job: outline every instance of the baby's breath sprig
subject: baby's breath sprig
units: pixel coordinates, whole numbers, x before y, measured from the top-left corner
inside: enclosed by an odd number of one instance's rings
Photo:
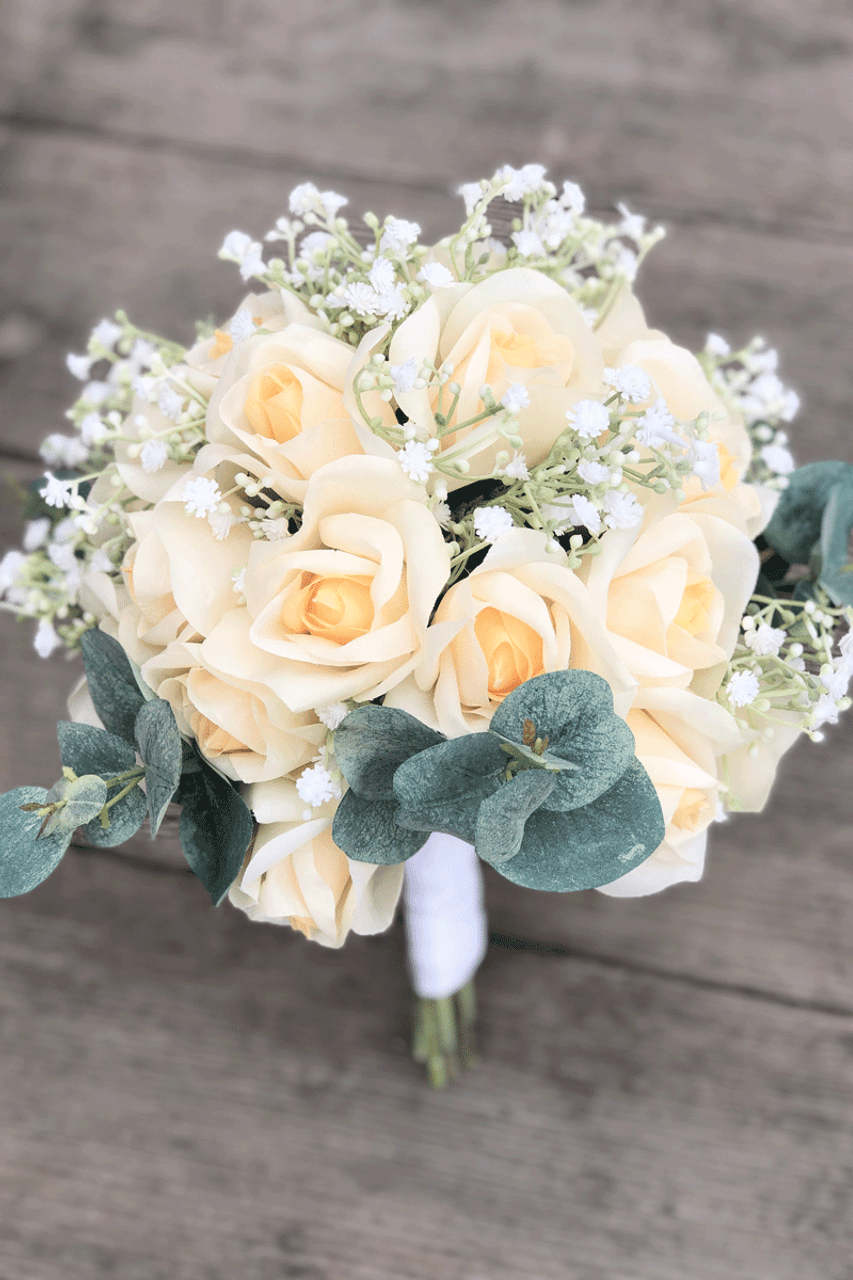
[[[579,567],[581,554],[597,554],[600,537],[606,529],[635,527],[643,517],[636,490],[681,494],[684,482],[697,475],[707,489],[719,480],[719,461],[716,446],[707,441],[708,419],[706,414],[691,422],[677,423],[661,401],[642,411],[633,406],[649,397],[650,385],[644,373],[630,365],[607,373],[614,390],[605,402],[586,400],[578,402],[566,415],[569,423],[542,462],[529,468],[522,452],[517,422],[508,410],[503,428],[516,453],[499,452],[490,478],[506,486],[483,499],[479,507],[445,523],[449,534],[455,540],[454,571],[458,577],[473,554],[485,545],[475,526],[500,534],[499,525],[482,517],[485,510],[503,514],[505,527],[520,526],[544,531],[550,551],[568,550],[570,567]],[[511,388],[501,403],[516,408],[525,388]]]
[[[739,350],[733,351],[725,338],[712,332],[699,359],[711,383],[724,399],[733,404],[742,416],[752,443],[752,458],[744,480],[783,490],[788,484],[788,475],[795,469],[795,461],[788,447],[788,436],[782,425],[792,421],[800,406],[798,394],[783,384],[778,375],[778,353],[757,336]]]
[[[837,722],[839,713],[852,705],[847,691],[853,668],[853,608],[836,608],[821,587],[815,588],[815,598],[802,601],[754,594],[741,623],[741,632],[716,699],[747,722],[749,727],[771,738],[775,732],[780,712],[785,713],[786,723],[795,724],[817,742],[822,738],[822,725]]]
[[[85,355],[68,355],[68,370],[84,384],[80,395],[66,415],[76,429],[76,434],[53,433],[39,447],[49,469],[29,503],[33,517],[26,526],[23,551],[7,553],[0,576],[2,607],[22,617],[38,619],[35,646],[43,657],[58,647],[76,648],[83,632],[96,624],[96,617],[80,602],[83,580],[99,573],[119,580],[121,560],[132,540],[127,515],[141,504],[118,473],[117,447],[125,461],[138,462],[146,472],[156,472],[169,460],[189,465],[205,439],[206,398],[191,381],[183,346],[135,326],[121,310],[113,320],[104,319],[92,330]],[[153,427],[140,406],[155,405],[162,426]]]
[[[480,475],[471,473],[471,457],[503,439],[517,449],[521,447],[517,420],[512,410],[514,406],[509,391],[500,402],[487,384],[480,388],[481,411],[464,420],[456,417],[462,387],[453,380],[454,367],[448,361],[439,366],[426,358],[419,367],[413,358],[403,366],[389,366],[382,352],[375,354],[355,378],[354,395],[360,415],[372,432],[398,450],[398,457],[404,470],[415,480],[425,482],[434,474],[457,482],[461,476],[469,483],[490,479],[496,474],[494,468]],[[401,410],[391,422],[370,412],[363,399],[368,392],[378,392],[380,399],[388,404],[412,389],[427,392],[432,403],[432,422],[429,426],[407,419]]]
[[[585,197],[576,183],[565,182],[561,192],[545,178],[544,166],[533,164],[517,169],[505,165],[490,178],[458,188],[467,209],[463,225],[433,250],[419,242],[420,226],[392,216],[381,222],[373,212],[363,215],[363,229],[353,229],[340,213],[346,198],[306,182],[291,192],[289,216],[279,218],[264,240],[281,244],[285,256],[263,261],[264,244],[241,231],[230,232],[219,255],[239,265],[243,279],[257,278],[268,287],[295,294],[324,321],[330,333],[356,346],[364,334],[383,322],[396,323],[424,303],[434,289],[460,282],[475,283],[506,267],[529,266],[553,278],[570,292],[592,323],[600,324],[626,284],[632,283],[645,256],[664,234],[663,227],[647,228],[644,218],[619,205],[620,222],[604,222],[585,214]],[[495,201],[520,206],[503,243],[492,227]]]

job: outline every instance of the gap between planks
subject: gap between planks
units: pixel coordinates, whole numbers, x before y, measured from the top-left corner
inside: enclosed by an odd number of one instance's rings
[[[87,141],[180,157],[237,168],[266,172],[282,168],[311,179],[342,183],[356,183],[381,190],[385,195],[395,189],[435,196],[454,196],[458,181],[434,174],[422,177],[366,170],[337,163],[327,166],[296,154],[274,153],[165,137],[161,135],[103,129],[91,124],[14,110],[0,115],[0,127],[22,135],[76,137]],[[625,200],[642,198],[646,217],[685,227],[709,224],[769,233],[794,240],[805,238],[828,244],[853,244],[853,231],[822,222],[799,218],[776,218],[703,207],[692,207],[650,199],[645,191],[641,196],[631,190],[630,183],[618,195]],[[613,211],[616,199],[607,200],[587,184],[590,212],[599,214]]]
[[[523,952],[538,956],[584,963],[596,968],[615,971],[631,977],[652,979],[694,990],[721,993],[768,1005],[807,1012],[843,1020],[853,1018],[853,1005],[847,1006],[833,1002],[799,997],[757,986],[705,977],[694,973],[679,972],[665,968],[554,941],[526,936],[514,936],[498,930],[489,930],[489,946],[498,950]],[[121,865],[134,868],[144,875],[169,876],[185,879],[193,875],[189,868],[180,864],[176,850],[174,858],[157,855],[150,858],[135,848],[130,852],[121,852]],[[106,860],[117,855],[114,850],[98,848],[75,842],[70,846],[75,855]],[[394,918],[398,923],[402,918],[399,910]]]

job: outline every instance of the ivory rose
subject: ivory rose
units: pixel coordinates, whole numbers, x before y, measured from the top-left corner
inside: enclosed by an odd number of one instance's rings
[[[238,606],[238,598],[233,589],[235,575],[245,564],[253,539],[245,525],[236,524],[225,539],[217,539],[208,522],[187,514],[179,493],[159,503],[152,510],[132,514],[128,520],[136,539],[123,563],[124,590],[116,594],[116,637],[145,674],[146,663],[174,640],[198,640],[208,634],[224,614]]]
[[[227,366],[227,359],[236,348],[249,337],[253,336],[251,329],[278,332],[290,324],[299,323],[322,329],[321,323],[314,312],[288,291],[269,290],[260,294],[250,293],[243,298],[235,314],[209,337],[200,338],[187,353],[186,360],[189,366],[210,378],[208,396],[212,393],[219,378]]]
[[[260,823],[253,847],[228,895],[232,904],[245,911],[252,920],[291,925],[311,939],[329,947],[340,947],[351,930],[357,934],[375,934],[387,928],[391,923],[403,883],[404,866],[380,866],[350,861],[330,838],[336,802],[323,805],[308,822],[303,818],[304,807],[293,781],[285,778],[249,787],[243,795]]]
[[[611,530],[603,540],[600,555],[586,558],[580,571],[595,607],[606,619],[611,646],[638,683],[626,720],[636,736],[637,754],[656,786],[667,823],[666,840],[648,861],[601,891],[615,896],[633,896],[702,876],[705,831],[715,816],[721,787],[718,760],[745,740],[742,725],[714,700],[737,638],[740,620],[758,574],[758,555],[751,540],[733,524],[717,516],[693,512],[689,503],[676,508],[672,497],[655,498],[645,509],[643,525],[635,530]]]
[[[388,358],[390,366],[402,365],[413,357],[418,368],[425,359],[454,365],[453,378],[462,388],[453,422],[464,422],[483,411],[480,388],[488,382],[498,401],[513,382],[525,385],[531,404],[519,413],[520,432],[528,465],[542,460],[566,425],[565,413],[578,399],[601,394],[604,364],[599,343],[582,312],[561,286],[533,269],[515,268],[497,273],[476,285],[459,284],[438,291],[400,325],[392,337]],[[397,394],[397,402],[410,419],[433,430],[436,393],[414,389]],[[491,441],[471,456],[472,472],[490,472],[500,445]],[[455,443],[456,435],[445,436],[445,446]]]
[[[727,756],[725,762],[726,776],[733,800],[746,812],[759,812],[764,808],[775,780],[780,760],[803,733],[801,718],[796,712],[775,710],[770,712],[762,722],[765,728],[772,728],[773,736],[768,739],[761,732],[745,729],[747,741]],[[744,723],[739,715],[739,723]]]
[[[747,536],[723,518],[693,511],[690,503],[678,507],[670,494],[649,501],[641,525],[631,530],[613,529],[602,540],[599,554],[585,557],[579,570],[597,610],[605,619],[613,647],[641,685],[687,688],[707,699],[715,696],[737,638],[741,618],[756,582],[759,564],[757,550]]]
[[[422,658],[430,615],[450,572],[450,558],[440,527],[425,504],[423,489],[409,480],[394,461],[357,456],[324,466],[311,477],[306,493],[302,526],[296,535],[273,543],[257,541],[250,548],[244,582],[246,606],[226,612],[202,644],[204,662],[227,678],[264,685],[296,713],[348,698],[375,699],[399,682]]]
[[[567,566],[565,554],[549,554],[544,533],[517,527],[499,539],[479,566],[449,589],[438,607],[424,656],[414,673],[386,698],[386,704],[402,707],[451,737],[486,728],[498,703],[519,684],[543,672],[575,667],[594,668],[612,684],[618,712],[624,715],[630,705],[635,682],[610,645],[604,618],[596,611],[585,584]],[[449,638],[440,646],[442,631]]]
[[[121,430],[122,439],[115,442],[116,467],[122,480],[132,493],[146,503],[157,503],[185,475],[191,471],[191,464],[166,460],[155,470],[147,469],[137,451],[131,454],[134,444],[143,440],[139,429],[144,425],[148,430],[148,439],[165,440],[176,424],[164,414],[153,392],[151,398],[137,393]],[[188,388],[207,401],[213,396],[230,354],[238,344],[230,333],[235,321],[234,317],[211,337],[201,339],[187,352],[184,360],[170,370],[172,376],[168,382],[179,395],[183,388]],[[306,307],[295,299],[284,302],[279,292],[270,291],[260,295],[248,294],[241,303],[236,315],[248,317],[249,324],[269,330],[276,330],[298,317],[310,321],[315,319]],[[98,483],[96,497],[103,501],[108,495],[108,490]]]
[[[615,708],[636,735],[637,754],[656,787],[667,823],[666,840],[648,861],[603,891],[619,895],[651,892],[682,879],[698,879],[704,855],[703,833],[715,815],[720,785],[718,758],[744,743],[743,725],[713,700],[737,638],[739,622],[757,576],[758,556],[749,538],[728,521],[680,507],[669,497],[650,501],[640,528],[606,532],[598,555],[586,557],[577,574],[568,568],[564,557],[547,554],[542,535],[517,529],[500,540],[470,576],[450,589],[436,613],[435,623],[459,628],[434,655],[429,645],[418,670],[386,698],[453,736],[485,728],[496,706],[515,686],[542,672],[573,667],[593,670],[611,683]]]
[[[276,477],[276,486],[282,497],[302,501],[309,476],[318,468],[341,457],[362,452],[358,437],[344,401],[344,393],[358,366],[352,346],[326,333],[315,315],[302,305],[297,313],[291,305],[291,313],[299,316],[274,333],[261,332],[237,344],[226,360],[208,410],[207,433],[210,440],[253,452]]]
[[[263,686],[227,680],[204,664],[199,643],[176,641],[144,664],[145,679],[157,693],[171,704],[180,731],[195,739],[203,755],[231,780],[250,783],[276,779],[310,762],[325,739],[326,728],[309,713],[294,714]]]

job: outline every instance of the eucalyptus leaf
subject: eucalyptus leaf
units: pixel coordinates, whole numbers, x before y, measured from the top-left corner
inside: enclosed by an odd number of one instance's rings
[[[395,820],[398,807],[396,800],[367,800],[351,789],[344,794],[336,811],[332,827],[332,840],[351,860],[380,865],[391,865],[403,862],[414,855],[428,839],[428,832],[405,829],[399,826]]]
[[[219,905],[238,874],[253,835],[253,819],[250,811],[234,787],[203,761],[198,772],[186,773],[182,779],[179,796],[182,807],[179,828],[181,842],[187,862],[209,893],[215,905]]]
[[[539,737],[548,737],[547,756],[565,760],[580,766],[574,771],[561,774],[551,795],[544,805],[550,809],[567,810],[586,805],[611,788],[627,769],[634,757],[635,745],[633,735],[625,722],[615,714],[611,688],[604,679],[590,671],[575,669],[543,674],[523,683],[504,700],[494,713],[489,729],[518,743],[522,743],[525,720],[531,720]]]
[[[498,788],[508,760],[495,736],[486,732],[459,737],[439,744],[411,757],[399,766],[394,776],[394,792],[400,804],[397,824],[413,830],[452,834],[473,843],[479,805]]]
[[[764,539],[789,563],[808,564],[813,548],[821,537],[824,510],[835,487],[840,484],[847,488],[853,487],[853,466],[841,461],[823,460],[797,468],[787,477],[788,484],[781,494],[772,516],[763,532]]]
[[[553,774],[538,770],[525,770],[499,787],[497,791],[482,802],[477,817],[474,843],[478,856],[492,865],[499,867],[515,856],[521,849],[526,821],[543,803],[554,789],[557,780]]]
[[[853,605],[853,575],[848,566],[848,548],[850,535],[853,528],[853,479],[850,483],[838,484],[831,490],[824,510],[821,524],[820,547],[821,565],[819,575],[819,581],[829,595],[836,606]]]
[[[94,726],[63,721],[57,724],[57,736],[63,764],[79,775],[94,774],[107,779],[132,769],[136,763],[136,751],[122,738]]]
[[[70,842],[70,833],[37,836],[43,820],[36,810],[22,811],[22,805],[44,805],[48,800],[48,792],[43,788],[29,786],[15,789],[0,796],[0,898],[10,898],[29,892],[47,878],[59,863]]]
[[[91,697],[96,710],[106,729],[131,743],[135,743],[134,730],[136,716],[145,700],[135,677],[131,664],[119,643],[102,631],[93,629],[83,633],[80,640]]]
[[[635,759],[615,785],[589,805],[562,813],[541,807],[526,821],[522,845],[517,855],[497,868],[512,883],[536,889],[563,892],[577,891],[610,883],[632,870],[652,855],[664,839],[665,824],[657,793],[643,766]]]
[[[394,798],[393,773],[404,760],[445,740],[443,735],[433,730],[411,715],[399,709],[366,704],[349,713],[335,732],[334,747],[336,760],[351,789],[364,798],[389,801]]]
[[[140,756],[145,767],[145,779],[152,840],[156,835],[163,817],[180,783],[183,763],[183,742],[171,706],[164,699],[157,698],[145,702],[136,716],[135,734]]]
[[[72,780],[65,778],[60,779],[48,793],[48,802],[61,802],[61,806],[48,819],[43,829],[43,835],[65,834],[70,837],[77,828],[86,824],[99,815],[108,797],[107,783],[100,777],[93,774],[87,774]]]

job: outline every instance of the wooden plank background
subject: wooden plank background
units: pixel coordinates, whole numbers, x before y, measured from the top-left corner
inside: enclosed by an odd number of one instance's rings
[[[407,1054],[409,1008],[399,928],[332,953],[208,903],[171,851],[73,852],[40,891],[0,909],[0,1277],[4,1280],[266,1280],[293,1275],[318,1280],[851,1280],[853,1161],[853,735],[849,724],[786,759],[772,812],[719,826],[704,882],[635,902],[526,893],[488,877],[493,944],[480,977],[482,1064],[448,1094],[430,1095]],[[214,258],[227,229],[263,232],[283,209],[290,186],[308,177],[348,193],[352,209],[414,217],[435,237],[458,219],[452,186],[506,163],[538,159],[583,184],[596,209],[622,199],[671,227],[640,280],[649,316],[678,339],[696,344],[710,327],[740,340],[759,330],[782,349],[784,374],[804,395],[794,440],[800,458],[853,457],[850,428],[853,309],[853,11],[841,0],[600,0],[360,0],[217,0],[0,0],[0,127],[4,152],[0,284],[0,472],[18,482],[38,475],[37,447],[74,392],[63,358],[112,307],[126,304],[138,322],[186,338],[196,316],[226,314],[240,291],[235,271]],[[53,727],[76,668],[32,654],[30,629],[1,615],[0,786],[52,781],[57,771]],[[1,546],[16,540],[14,503],[6,490],[0,517]]]

